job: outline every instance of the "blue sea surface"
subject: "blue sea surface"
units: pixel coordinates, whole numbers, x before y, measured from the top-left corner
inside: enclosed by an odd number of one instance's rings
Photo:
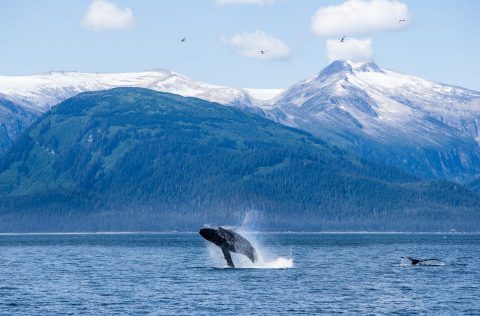
[[[170,234],[81,234],[59,235],[0,235],[0,315],[251,315],[378,314],[401,315],[480,315],[480,234],[345,234],[341,233],[301,234],[286,233],[250,234],[263,258],[261,263],[253,266],[234,256],[239,269],[227,269],[220,253],[195,233],[174,233]],[[442,258],[443,263],[421,266],[411,266],[401,256]]]

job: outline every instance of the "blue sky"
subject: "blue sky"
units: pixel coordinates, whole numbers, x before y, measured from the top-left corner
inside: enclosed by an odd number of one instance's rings
[[[161,68],[172,70],[202,81],[230,86],[256,88],[284,88],[319,71],[328,64],[326,42],[338,46],[339,36],[323,24],[313,29],[311,20],[319,9],[329,6],[342,7],[346,1],[278,0],[223,0],[237,2],[259,2],[263,3],[218,3],[222,0],[182,0],[168,1],[146,0],[95,0],[115,6],[122,15],[113,21],[102,21],[102,16],[93,15],[87,18],[94,0],[4,0],[0,2],[0,75],[31,74],[53,70],[70,70],[96,72],[136,71]],[[375,14],[386,15],[393,22],[399,15],[408,15],[406,23],[398,31],[395,24],[385,24],[381,18],[359,34],[355,34],[359,23],[335,18],[330,26],[345,32],[354,50],[358,45],[354,40],[364,41],[367,51],[353,53],[374,61],[382,67],[433,80],[480,90],[480,1],[473,0],[443,1],[426,0],[418,1],[375,0],[381,2],[392,2],[407,7],[408,14],[400,8],[397,15],[391,9]],[[323,11],[318,23],[327,21],[329,12]],[[262,46],[270,50],[264,55],[254,53]],[[182,37],[188,37],[185,43],[179,43]],[[367,0],[349,0],[368,3]]]

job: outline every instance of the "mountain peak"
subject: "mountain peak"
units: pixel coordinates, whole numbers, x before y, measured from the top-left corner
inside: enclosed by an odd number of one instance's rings
[[[341,74],[361,72],[378,72],[383,73],[383,71],[378,65],[373,62],[356,62],[348,60],[335,60],[325,68],[321,71],[318,77],[326,77],[337,74]]]
[[[351,66],[354,72],[376,72],[383,73],[383,70],[374,62],[357,62],[347,61]]]
[[[327,77],[335,74],[342,73],[351,73],[353,70],[351,63],[343,60],[335,60],[326,67],[321,71],[318,77]]]

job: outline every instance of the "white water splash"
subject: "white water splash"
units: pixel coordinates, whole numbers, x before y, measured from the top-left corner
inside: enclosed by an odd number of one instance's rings
[[[287,258],[279,257],[271,261],[260,261],[260,260],[254,263],[248,262],[247,266],[238,267],[243,268],[248,268],[269,269],[282,269],[293,268],[294,264],[293,259],[291,258]]]

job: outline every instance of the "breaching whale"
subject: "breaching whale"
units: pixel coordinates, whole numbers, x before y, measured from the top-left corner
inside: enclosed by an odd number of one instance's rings
[[[256,251],[249,241],[239,234],[231,230],[219,227],[217,228],[203,228],[199,230],[199,234],[204,238],[209,241],[221,248],[226,261],[227,261],[228,266],[233,268],[235,267],[230,253],[231,252],[242,254],[249,258],[253,262],[257,261],[257,256]]]

